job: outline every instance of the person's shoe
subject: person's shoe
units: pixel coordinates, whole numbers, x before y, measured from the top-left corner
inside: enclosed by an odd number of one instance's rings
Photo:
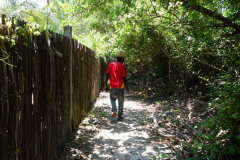
[[[116,117],[117,113],[114,112],[111,117],[114,117],[112,118]]]
[[[118,117],[117,121],[118,120],[119,121],[123,120],[123,117]]]

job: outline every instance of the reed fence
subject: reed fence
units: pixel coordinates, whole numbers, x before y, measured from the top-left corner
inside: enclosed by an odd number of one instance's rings
[[[0,42],[0,135],[0,159],[7,160],[53,160],[58,158],[70,134],[77,130],[79,124],[87,112],[91,109],[91,105],[99,93],[104,80],[104,76],[106,65],[102,59],[97,57],[94,51],[73,39],[66,36],[55,33],[44,32],[37,36],[26,31],[25,35],[17,31],[17,26],[21,26],[26,29],[26,24],[18,20],[15,24],[12,18],[12,26],[6,26],[6,20],[4,15],[2,15],[1,33]],[[11,46],[14,39],[16,41],[15,45]]]

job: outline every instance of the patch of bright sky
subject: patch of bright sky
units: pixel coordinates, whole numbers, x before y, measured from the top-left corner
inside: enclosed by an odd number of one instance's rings
[[[47,0],[28,0],[26,1],[31,2],[37,3],[36,4],[40,7],[38,8],[42,8],[46,6],[47,4]],[[25,0],[19,0],[19,3],[21,3],[25,1],[27,0]]]
[[[47,0],[12,0],[17,2],[17,4],[21,4],[23,2],[32,2],[37,4],[39,8],[44,8],[47,4]],[[0,0],[0,7],[4,7],[6,3],[6,1],[10,1],[8,0]],[[68,1],[72,6],[74,4],[73,0],[68,0]],[[50,1],[55,1],[53,0],[49,0],[50,4],[52,2]]]
[[[47,4],[47,0],[16,0],[17,4],[19,4],[23,2],[27,2],[25,1],[29,2],[33,2],[37,4],[39,8],[42,8],[46,6]],[[6,4],[6,0],[0,0],[0,7],[4,7]]]

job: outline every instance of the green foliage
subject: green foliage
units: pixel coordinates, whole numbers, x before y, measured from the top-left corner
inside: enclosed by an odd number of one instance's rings
[[[19,154],[20,150],[21,149],[17,149],[15,152],[15,154]]]
[[[239,76],[240,45],[239,41],[240,37],[239,32],[240,21],[239,3],[235,0],[226,0],[222,1],[210,0],[189,1],[183,0],[143,0],[139,1],[135,0],[75,0],[73,5],[66,1],[53,1],[44,9],[39,9],[32,3],[25,2],[21,4],[16,4],[1,8],[1,12],[9,15],[14,15],[16,19],[20,18],[28,21],[32,23],[32,31],[18,28],[19,34],[34,33],[39,35],[39,31],[47,30],[51,30],[62,34],[64,25],[71,25],[73,28],[73,37],[85,45],[95,50],[97,54],[104,57],[107,62],[114,60],[118,49],[123,49],[126,53],[126,64],[129,75],[135,83],[137,78],[145,87],[148,83],[156,87],[160,86],[165,89],[172,92],[191,88],[192,83],[200,85],[200,81],[207,83],[207,90],[203,91],[196,88],[199,97],[207,96],[211,100],[208,107],[215,107],[216,112],[213,117],[196,126],[200,130],[202,127],[203,132],[198,135],[198,140],[191,144],[185,144],[194,155],[191,159],[212,159],[239,154],[239,141],[240,99]],[[16,42],[13,38],[10,42],[10,47],[14,46]],[[8,37],[1,37],[3,40],[8,41]],[[142,86],[140,90],[145,90]]]
[[[53,14],[49,12],[49,8],[48,7],[40,9],[37,4],[33,2],[29,2],[25,1],[27,2],[17,3],[15,5],[11,5],[11,4],[1,7],[0,8],[1,13],[7,15],[7,18],[13,16],[17,21],[17,19],[26,21],[31,23],[30,25],[34,26],[32,27],[35,28],[39,28],[37,29],[41,32],[44,30],[52,30],[58,33],[63,33],[63,29],[62,25],[58,25],[61,24],[61,19],[60,19]],[[65,17],[66,20],[69,17]],[[66,6],[63,7],[67,8]]]
[[[105,110],[102,114],[103,117],[106,117],[107,113]]]
[[[160,156],[159,152],[157,155],[154,155],[150,157],[155,160],[159,159],[163,159],[166,158],[167,154],[168,153],[162,153]]]
[[[225,73],[217,79],[217,86],[212,86],[212,92],[210,93],[212,98],[212,103],[211,101],[210,105],[214,103],[217,111],[216,115],[200,124],[197,125],[196,128],[201,128],[205,130],[209,130],[211,133],[201,133],[197,136],[201,141],[201,143],[196,140],[194,145],[189,144],[187,145],[191,146],[192,153],[194,153],[199,159],[204,158],[208,158],[213,159],[217,157],[219,158],[225,156],[230,157],[240,153],[240,135],[239,137],[240,129],[240,91],[239,76],[231,74],[231,68],[229,72]],[[238,70],[240,65],[232,67]]]

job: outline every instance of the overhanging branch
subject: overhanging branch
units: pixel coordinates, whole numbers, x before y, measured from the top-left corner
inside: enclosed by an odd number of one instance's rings
[[[228,37],[233,36],[239,34],[239,32],[235,31],[234,32],[225,34],[220,37]]]
[[[220,14],[214,12],[199,5],[193,5],[191,6],[190,7],[190,8],[201,13],[209,16],[214,18],[214,19],[218,20],[222,22],[226,25],[234,29],[235,30],[235,34],[231,34],[233,35],[238,34],[240,33],[240,26],[234,22],[235,21],[229,19],[225,17]],[[187,5],[188,4],[191,2],[196,2],[194,1],[186,0],[182,0],[183,4]],[[238,16],[238,15],[239,14],[235,15]]]

